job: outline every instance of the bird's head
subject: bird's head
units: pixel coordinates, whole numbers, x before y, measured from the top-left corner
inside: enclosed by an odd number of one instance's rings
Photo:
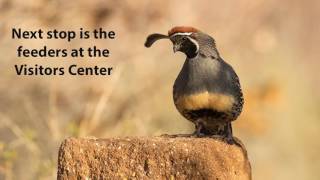
[[[218,55],[218,53],[215,46],[215,42],[213,38],[208,35],[201,32],[195,28],[191,27],[183,26],[177,26],[179,27],[175,27],[168,31],[168,35],[158,34],[159,33],[152,34],[148,36],[146,41],[145,44],[146,47],[151,47],[154,42],[160,39],[170,39],[173,44],[173,51],[175,52],[180,51],[184,53],[188,58],[192,58],[196,56],[200,53],[206,56]]]

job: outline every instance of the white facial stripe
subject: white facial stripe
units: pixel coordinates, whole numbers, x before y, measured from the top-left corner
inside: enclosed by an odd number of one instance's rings
[[[198,45],[197,41],[190,37],[187,37],[192,43],[196,45],[196,53],[198,53],[199,49],[199,43]]]
[[[191,32],[187,32],[181,33],[182,32],[178,32],[171,35],[171,37],[173,37],[179,35],[188,35],[188,36],[192,34]]]

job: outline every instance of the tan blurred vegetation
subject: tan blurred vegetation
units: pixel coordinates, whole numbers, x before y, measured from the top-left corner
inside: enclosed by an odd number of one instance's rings
[[[174,25],[192,25],[214,36],[221,54],[236,70],[240,78],[245,94],[245,104],[244,111],[234,127],[235,135],[244,141],[247,147],[252,166],[254,179],[319,179],[320,158],[318,154],[320,149],[320,108],[319,44],[320,40],[319,32],[320,2],[315,0],[304,1],[292,0],[251,1],[247,0],[231,1],[213,1],[209,0],[197,1],[154,1],[140,0],[134,1],[82,0],[78,1],[46,0],[0,0],[0,163],[0,179],[52,179],[56,177],[57,152],[60,142],[65,138],[71,136],[93,136],[100,137],[123,136],[142,136],[159,135],[163,133],[188,133],[193,131],[192,124],[183,119],[176,110],[172,101],[172,85],[184,59],[183,54],[173,54],[170,42],[162,41],[150,49],[143,48],[145,37],[150,33],[157,32],[164,33]],[[26,29],[64,29],[77,30],[81,27],[91,29],[100,27],[117,32],[117,39],[113,41],[76,40],[68,44],[63,41],[11,40],[11,27],[20,27]],[[115,66],[115,73],[110,77],[35,77],[24,77],[15,75],[13,64],[22,63],[30,64],[63,65],[73,62],[84,65]],[[42,46],[74,48],[95,45],[109,48],[112,56],[108,59],[90,60],[79,60],[44,59],[38,60],[20,59],[15,56],[16,47],[22,44],[30,48],[38,48]]]

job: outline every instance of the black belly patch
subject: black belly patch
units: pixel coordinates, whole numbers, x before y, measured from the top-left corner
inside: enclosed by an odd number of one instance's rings
[[[197,110],[185,110],[184,115],[185,113],[186,117],[190,118],[191,120],[204,119],[223,120],[227,120],[229,116],[230,115],[224,112],[221,112],[210,109],[199,109]]]

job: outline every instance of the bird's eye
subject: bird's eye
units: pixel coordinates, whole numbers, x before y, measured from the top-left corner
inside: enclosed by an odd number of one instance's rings
[[[183,42],[184,41],[188,39],[186,37],[182,37]]]

